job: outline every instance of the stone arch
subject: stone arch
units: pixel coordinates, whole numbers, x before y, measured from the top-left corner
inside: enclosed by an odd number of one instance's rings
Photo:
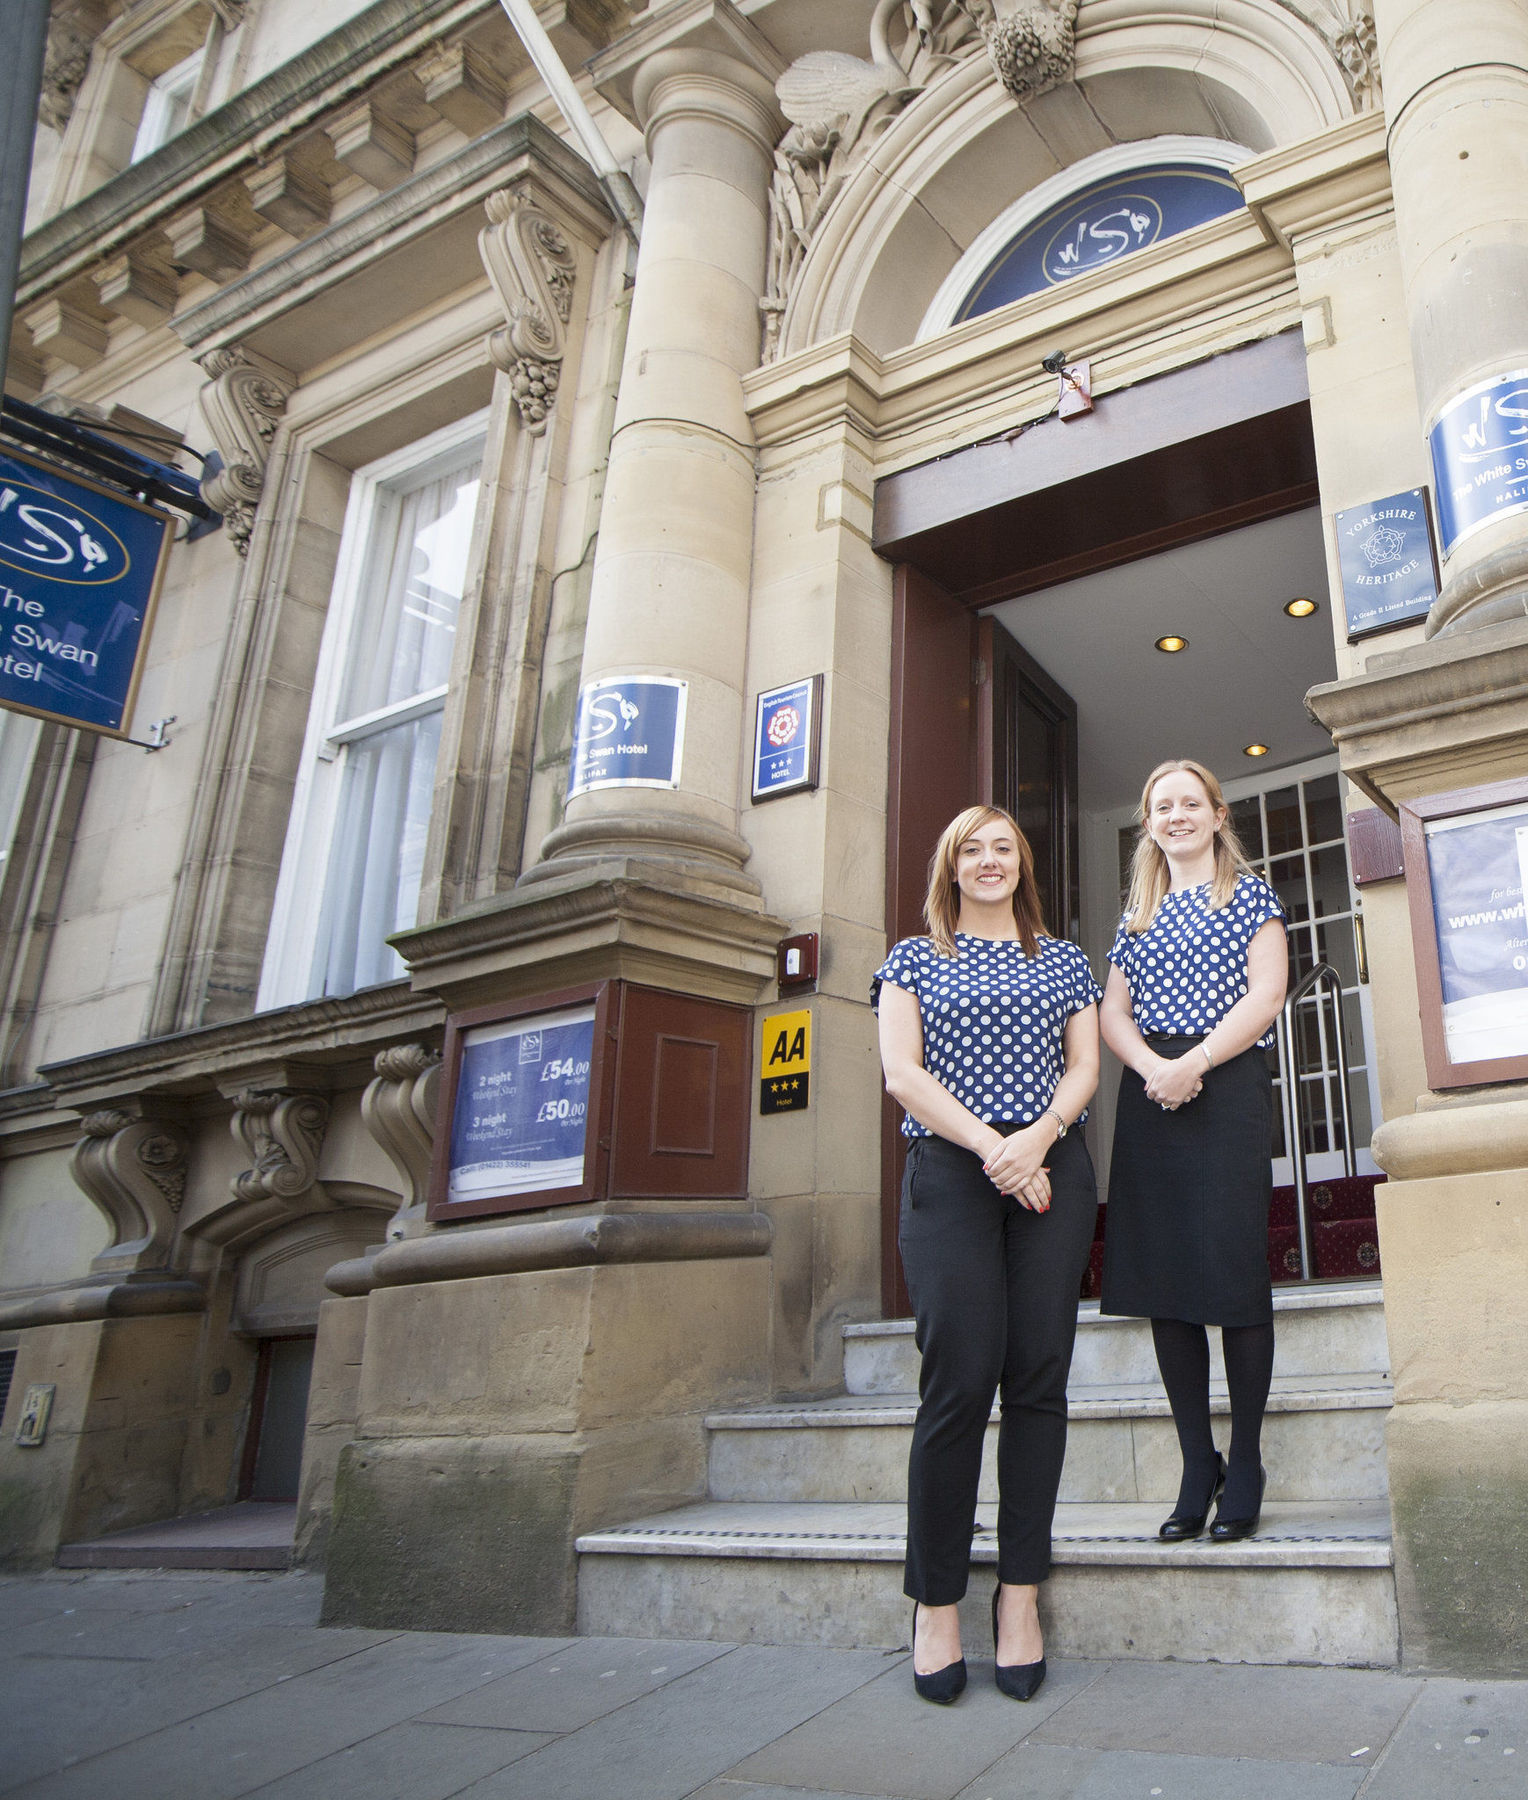
[[[971,55],[941,76],[894,120],[848,179],[804,257],[783,321],[779,347],[785,356],[848,330],[882,355],[911,342],[936,291],[970,243],[1018,196],[1081,158],[1114,144],[1188,132],[1238,142],[1259,152],[1312,135],[1355,113],[1354,95],[1326,36],[1277,0],[1175,0],[1170,7],[1136,0],[1090,0],[1079,16],[1075,81],[1020,105],[999,86],[985,54]]]
[[[324,1275],[337,1262],[357,1258],[382,1241],[389,1207],[398,1197],[357,1184],[343,1184],[353,1190],[342,1197],[349,1203],[337,1209],[313,1213],[269,1232],[245,1248],[239,1258],[235,1280],[234,1329],[244,1334],[301,1333],[316,1328],[320,1303],[332,1297],[324,1285]]]

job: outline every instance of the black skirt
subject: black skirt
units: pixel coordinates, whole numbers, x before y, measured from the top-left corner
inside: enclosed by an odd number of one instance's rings
[[[1108,1193],[1101,1307],[1102,1313],[1234,1326],[1268,1323],[1273,1317],[1267,1242],[1271,1184],[1272,1096],[1265,1051],[1254,1047],[1206,1073],[1200,1095],[1174,1112],[1147,1098],[1143,1079],[1127,1067],[1121,1075]],[[1180,1055],[1200,1038],[1146,1038],[1151,1047],[1166,1057]]]

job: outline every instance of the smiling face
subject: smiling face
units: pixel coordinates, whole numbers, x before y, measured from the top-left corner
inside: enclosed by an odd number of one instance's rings
[[[1226,808],[1214,806],[1201,779],[1190,771],[1175,771],[1161,777],[1152,787],[1146,821],[1149,833],[1176,872],[1196,869],[1207,863],[1212,869],[1215,833],[1227,818]]]
[[[1018,843],[1011,828],[1001,819],[993,819],[975,829],[956,849],[955,874],[963,908],[969,904],[985,907],[994,904],[1009,908],[1020,881],[1021,863]]]

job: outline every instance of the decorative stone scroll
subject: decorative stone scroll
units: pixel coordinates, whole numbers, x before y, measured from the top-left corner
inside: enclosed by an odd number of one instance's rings
[[[403,1199],[392,1225],[399,1225],[405,1213],[421,1212],[427,1199],[441,1067],[441,1052],[417,1042],[388,1048],[375,1056],[375,1076],[361,1100],[362,1121],[400,1175]]]
[[[89,66],[94,40],[107,22],[107,12],[102,0],[55,0],[50,14],[38,111],[39,120],[61,134],[71,117],[77,94]]]
[[[489,357],[510,376],[512,391],[526,429],[537,436],[543,433],[557,393],[572,306],[576,267],[574,251],[557,223],[525,194],[502,189],[488,196],[484,205],[491,223],[479,233],[480,252],[487,274],[502,303],[508,323],[489,337]]]
[[[1332,50],[1350,82],[1359,111],[1375,110],[1382,105],[1382,87],[1376,28],[1372,12],[1366,10],[1360,13],[1335,35]]]
[[[766,293],[760,303],[765,322],[763,361],[774,360],[789,296],[812,239],[843,186],[893,119],[943,69],[980,49],[981,40],[969,8],[952,0],[879,0],[869,27],[870,60],[834,51],[813,51],[795,60],[775,84],[780,108],[792,125],[776,149],[770,195],[770,237]],[[904,27],[899,47],[893,49],[892,32]]]
[[[210,380],[200,393],[201,410],[224,467],[203,480],[200,491],[208,504],[223,515],[230,539],[240,557],[247,556],[256,510],[263,489],[271,444],[294,384],[253,363],[239,346],[226,346],[199,359]]]
[[[275,1201],[287,1207],[309,1195],[316,1185],[318,1163],[330,1111],[329,1101],[319,1094],[282,1090],[248,1090],[236,1096],[232,1127],[236,1139],[244,1144],[255,1165],[236,1176],[230,1185],[235,1198],[243,1202]]]
[[[961,0],[962,9],[973,19],[981,33],[994,68],[1004,88],[1017,99],[1026,100],[1072,78],[1075,62],[1075,31],[1079,0]]]
[[[168,1267],[184,1192],[188,1145],[175,1126],[114,1107],[89,1114],[83,1121],[83,1132],[72,1157],[71,1172],[76,1184],[105,1216],[113,1234],[110,1243],[93,1261],[94,1272],[127,1273]]]

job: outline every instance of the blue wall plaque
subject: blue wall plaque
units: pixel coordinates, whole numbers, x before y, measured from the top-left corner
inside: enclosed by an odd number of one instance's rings
[[[19,452],[0,451],[0,705],[117,737],[127,737],[154,607],[170,545],[173,521],[164,513]]]
[[[956,322],[979,316],[1023,297],[1107,267],[1155,243],[1244,206],[1241,190],[1225,170],[1175,161],[1134,170],[1094,183],[1062,200],[1025,226],[986,270],[960,308]]]
[[[1425,617],[1437,596],[1437,568],[1426,489],[1411,489],[1334,514],[1348,642]]]
[[[1444,408],[1429,436],[1440,532],[1445,556],[1466,536],[1501,517],[1528,509],[1528,369],[1518,369],[1471,387]]]
[[[675,678],[605,678],[581,689],[568,796],[609,787],[675,788],[679,785],[688,683]]]
[[[588,1006],[476,1027],[464,1033],[451,1122],[450,1158],[445,1197],[447,1205],[579,1186],[585,1180],[585,1157],[596,1007]]]
[[[752,787],[754,802],[817,786],[822,680],[819,675],[759,694],[757,702]]]

